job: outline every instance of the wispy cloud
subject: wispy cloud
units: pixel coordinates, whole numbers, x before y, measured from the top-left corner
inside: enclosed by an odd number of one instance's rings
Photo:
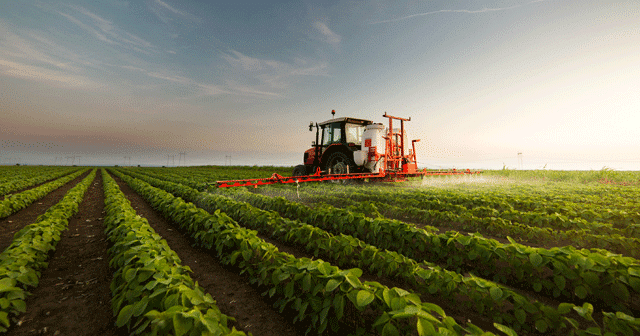
[[[102,85],[84,76],[76,75],[71,75],[65,72],[14,62],[6,60],[0,59],[0,73],[11,77],[23,79],[34,80],[40,82],[45,82],[51,84],[56,84],[63,87],[72,87],[88,89],[93,89],[101,87]]]
[[[235,78],[242,79],[246,82],[241,85],[236,83],[230,86],[231,89],[239,94],[249,93],[254,96],[277,97],[281,95],[279,92],[292,86],[300,81],[300,77],[307,76],[328,76],[328,65],[323,62],[296,58],[290,63],[275,60],[263,59],[247,56],[235,50],[230,50],[229,53],[222,53],[223,59],[227,61],[231,68],[230,72]]]
[[[454,9],[446,9],[415,14],[405,16],[393,19],[372,22],[369,24],[376,24],[389,23],[401,21],[414,18],[444,13],[454,13],[475,14],[479,14],[484,13],[501,11],[513,9],[518,8],[535,3],[547,1],[549,0],[535,0],[527,3],[505,7],[485,8],[478,10]]]
[[[325,42],[332,44],[337,44],[341,42],[341,36],[332,31],[327,25],[326,23],[318,21],[317,21],[313,23],[314,28],[321,34],[321,39]]]
[[[191,14],[184,11],[179,10],[165,2],[161,0],[153,0],[149,5],[150,11],[156,15],[158,19],[165,23],[169,23],[174,20],[174,17],[193,22],[200,22],[200,19],[196,16]]]
[[[120,46],[143,53],[157,52],[157,48],[149,42],[116,26],[114,23],[80,6],[68,6],[75,11],[73,14],[68,12],[56,11],[57,13],[76,25],[86,32],[101,41]]]
[[[46,82],[59,86],[90,89],[103,86],[83,74],[83,67],[93,64],[74,51],[57,43],[36,31],[21,29],[12,29],[0,19],[0,35],[5,36],[0,41],[0,74],[16,78]]]

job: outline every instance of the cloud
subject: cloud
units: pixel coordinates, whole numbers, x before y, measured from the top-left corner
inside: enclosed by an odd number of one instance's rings
[[[47,82],[51,84],[55,83],[65,87],[72,87],[90,89],[94,89],[102,86],[102,85],[83,76],[73,75],[63,72],[25,64],[0,59],[0,73],[11,77],[25,79],[33,80],[41,82]]]
[[[235,50],[230,50],[229,53],[223,53],[222,57],[231,67],[228,71],[233,78],[232,84],[228,84],[230,89],[234,92],[241,95],[246,94],[256,97],[263,97],[270,98],[282,96],[279,92],[289,88],[300,81],[301,77],[314,76],[328,76],[328,65],[323,62],[296,58],[290,63],[275,60],[263,59],[247,56]],[[243,80],[242,85],[237,82]]]
[[[372,22],[369,24],[376,24],[389,23],[401,21],[414,18],[419,17],[438,14],[443,13],[456,13],[477,14],[484,13],[501,11],[513,9],[525,6],[534,3],[543,2],[549,0],[536,0],[523,4],[510,6],[506,7],[490,8],[485,8],[478,10],[471,10],[461,9],[457,10],[447,9],[415,14],[393,19]]]
[[[173,21],[173,17],[178,17],[184,20],[199,23],[201,20],[196,16],[183,11],[181,11],[161,0],[153,0],[149,5],[149,10],[157,16],[159,20],[167,24]]]
[[[142,53],[148,54],[152,52],[157,52],[157,48],[149,42],[116,26],[111,22],[84,8],[79,6],[68,6],[78,13],[74,16],[69,13],[65,13],[60,11],[56,11],[57,13],[76,25],[89,34],[94,36],[99,40],[114,45],[120,46]]]
[[[325,23],[317,21],[313,23],[314,28],[322,35],[322,40],[325,42],[332,44],[337,44],[341,42],[341,36],[330,30],[326,23]]]

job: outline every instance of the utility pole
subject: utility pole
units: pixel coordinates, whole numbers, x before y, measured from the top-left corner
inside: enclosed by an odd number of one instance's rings
[[[231,157],[230,155],[226,155],[225,158],[225,165],[230,165],[231,165]],[[228,160],[228,164],[227,164],[227,160]]]
[[[180,165],[180,161],[182,161],[182,165],[185,166],[186,166],[186,152],[180,152],[179,155],[179,160],[178,164]]]
[[[518,166],[521,171],[523,168],[523,163],[522,152],[518,152]]]

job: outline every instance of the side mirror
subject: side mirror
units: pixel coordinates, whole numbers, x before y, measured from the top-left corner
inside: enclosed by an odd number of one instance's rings
[[[310,122],[309,127],[309,131],[312,131],[313,129],[313,122]]]
[[[312,141],[312,146],[315,146],[316,144],[316,142],[314,141]]]

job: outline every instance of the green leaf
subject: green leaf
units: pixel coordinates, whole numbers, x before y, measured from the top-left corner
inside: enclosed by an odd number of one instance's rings
[[[541,333],[545,333],[548,327],[548,325],[546,321],[541,319],[535,322],[535,328]]]
[[[391,299],[391,305],[390,303],[391,308],[395,311],[397,310],[401,310],[405,308],[407,304],[406,300],[403,298],[397,297],[395,297]]]
[[[543,286],[541,282],[537,282],[533,284],[533,288],[536,292],[540,292],[541,291]]]
[[[629,300],[630,294],[626,286],[620,282],[616,282],[611,285],[611,291],[620,299],[624,301],[628,301]]]
[[[8,313],[4,311],[0,311],[0,322],[6,326],[7,328],[10,326],[10,322],[8,318]]]
[[[149,301],[147,297],[144,297],[143,299],[134,304],[133,309],[133,316],[139,316],[143,314],[147,306]]]
[[[173,316],[173,325],[176,336],[182,336],[189,332],[190,329],[192,328],[193,322],[190,318],[185,317],[182,313],[175,313]]]
[[[133,313],[133,305],[127,305],[121,309],[117,317],[116,324],[117,327],[121,327],[128,323]]]
[[[591,316],[594,310],[593,305],[587,302],[585,302],[582,307],[578,306],[574,306],[574,310],[579,313],[579,315],[590,320],[591,320]]]
[[[359,308],[363,308],[374,300],[375,296],[371,293],[365,290],[360,290],[357,294],[356,301],[357,299],[357,305]]]
[[[588,334],[595,335],[602,335],[600,328],[596,327],[590,327],[586,329],[586,333]]]
[[[493,323],[494,327],[500,331],[501,331],[509,336],[517,336],[517,334],[515,331],[508,327],[497,323]]]
[[[534,267],[538,267],[542,264],[543,260],[541,256],[537,253],[533,252],[535,253],[533,253],[529,255],[529,259],[531,263]]]
[[[582,286],[577,286],[574,291],[575,294],[581,299],[583,299],[587,297],[588,293],[588,291],[586,287]]]
[[[16,289],[15,284],[15,280],[11,279],[12,278],[5,277],[0,280],[0,293],[2,292],[11,291]]]
[[[515,316],[519,323],[523,326],[526,321],[526,312],[522,309],[516,309],[515,312]]]
[[[311,276],[308,272],[303,278],[302,283],[302,287],[304,291],[309,291],[311,288]]]
[[[566,285],[566,281],[565,277],[561,275],[558,275],[554,277],[554,281],[556,285],[560,290],[564,290],[564,289]]]
[[[342,282],[334,279],[330,279],[327,283],[325,289],[326,292],[331,292],[337,288],[341,283]]]
[[[333,303],[336,315],[336,317],[338,320],[342,318],[344,310],[345,300],[344,295],[337,294],[334,298]]]
[[[178,305],[178,294],[174,294],[167,296],[164,300],[164,308],[167,309],[168,309],[174,306]]]
[[[345,277],[347,281],[352,286],[357,288],[362,286],[362,284],[358,277],[357,277],[353,274],[349,274]]]
[[[569,313],[575,305],[571,303],[561,303],[558,307],[558,312],[563,315]]]
[[[26,304],[24,300],[19,299],[15,299],[11,301],[11,303],[17,311],[22,312],[22,313],[26,312]]]
[[[503,294],[503,292],[499,287],[495,286],[490,288],[490,294],[492,298],[494,301],[498,301],[502,298]]]
[[[125,277],[124,278],[126,282],[132,282],[136,275],[137,269],[133,268],[131,268],[125,273]]]
[[[285,287],[285,289],[284,293],[287,298],[292,298],[294,295],[294,281],[290,281]]]
[[[397,329],[394,325],[389,322],[390,323],[385,324],[382,331],[382,336],[399,336],[399,333]]]
[[[435,329],[432,323],[425,319],[420,317],[418,317],[417,322],[417,329],[418,333],[420,336],[431,335],[435,334]]]

